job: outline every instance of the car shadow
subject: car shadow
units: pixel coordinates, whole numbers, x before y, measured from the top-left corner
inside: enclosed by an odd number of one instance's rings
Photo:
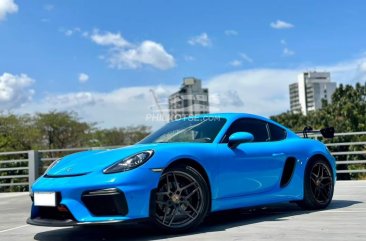
[[[44,241],[103,241],[107,240],[111,241],[124,240],[158,240],[180,236],[192,235],[202,233],[224,231],[230,228],[257,223],[269,221],[282,221],[290,217],[317,211],[306,211],[300,208],[296,204],[288,203],[284,203],[257,208],[245,209],[239,209],[214,213],[209,215],[204,222],[193,232],[182,234],[166,235],[160,232],[150,225],[146,223],[134,224],[110,225],[93,226],[75,227],[58,229],[44,232],[37,233],[34,237],[35,240]],[[327,209],[328,210],[344,208],[360,203],[359,201],[339,200],[333,200]]]

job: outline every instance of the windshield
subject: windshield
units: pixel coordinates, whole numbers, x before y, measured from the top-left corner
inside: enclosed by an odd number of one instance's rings
[[[157,131],[151,134],[141,141],[138,144],[159,143],[186,142],[195,142],[212,143],[226,121],[227,120],[223,118],[216,117],[212,118],[189,118],[171,122],[167,124]]]

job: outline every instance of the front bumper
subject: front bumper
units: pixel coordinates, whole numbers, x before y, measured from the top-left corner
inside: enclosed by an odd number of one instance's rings
[[[78,221],[67,219],[69,220],[56,220],[52,219],[34,218],[28,218],[26,221],[27,224],[38,226],[59,227],[79,226],[98,225],[106,225],[122,223],[126,224],[129,223],[133,223],[145,221],[148,219],[146,218],[136,219],[127,221],[123,220],[100,221],[98,222],[76,222]]]
[[[68,226],[94,224],[109,224],[121,222],[127,222],[145,219],[149,217],[151,191],[157,187],[160,176],[160,173],[153,172],[149,169],[138,168],[124,173],[109,174],[97,173],[91,173],[82,176],[66,177],[42,177],[37,180],[32,187],[32,192],[55,192],[60,197],[57,203],[57,207],[49,208],[32,205],[31,217],[26,222],[30,224],[42,226]]]

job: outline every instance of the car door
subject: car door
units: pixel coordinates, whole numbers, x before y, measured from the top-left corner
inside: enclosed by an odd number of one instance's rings
[[[269,123],[261,120],[249,118],[236,120],[229,128],[218,147],[218,151],[220,166],[219,173],[219,197],[223,198],[247,195],[270,191],[276,187],[280,181],[285,160],[285,154],[282,150],[281,141],[271,141]],[[243,143],[234,148],[230,148],[227,144],[229,136],[236,132],[248,132],[253,134],[254,138],[253,142]]]

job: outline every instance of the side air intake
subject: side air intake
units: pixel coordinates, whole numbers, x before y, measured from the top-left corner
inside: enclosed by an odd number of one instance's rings
[[[281,180],[280,185],[281,188],[286,187],[289,183],[290,182],[294,172],[296,163],[296,159],[292,157],[291,157],[286,160],[283,171]]]

